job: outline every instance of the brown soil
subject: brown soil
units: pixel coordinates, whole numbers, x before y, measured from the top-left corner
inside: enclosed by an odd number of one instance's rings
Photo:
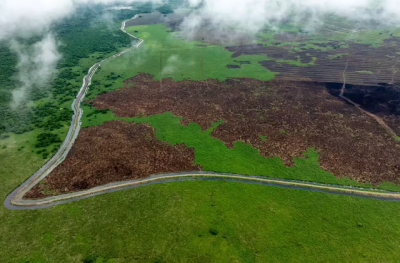
[[[378,114],[385,122],[397,135],[398,136],[400,136],[400,116],[398,115],[386,115],[382,116],[382,114]]]
[[[58,166],[43,182],[35,187],[24,196],[28,198],[41,198],[52,195],[87,189],[113,182],[142,178],[154,174],[200,170],[199,166],[193,164],[194,158],[194,150],[181,145],[172,146],[167,143],[157,140],[151,127],[141,124],[126,123],[119,121],[110,121],[101,126],[82,129],[79,136],[65,161]]]
[[[301,156],[302,152],[313,146],[320,153],[320,166],[338,176],[346,176],[354,178],[361,182],[370,182],[376,184],[386,180],[397,183],[400,176],[400,144],[387,134],[385,130],[373,119],[347,103],[333,96],[325,89],[324,84],[280,81],[267,82],[251,79],[232,79],[222,82],[211,80],[205,82],[187,81],[175,82],[169,79],[163,81],[162,87],[148,75],[142,74],[126,82],[127,86],[134,82],[134,86],[98,96],[92,103],[98,109],[112,109],[117,116],[128,117],[156,114],[171,111],[176,115],[184,117],[183,123],[196,122],[205,130],[211,123],[223,119],[224,123],[214,130],[212,134],[231,146],[233,142],[240,140],[250,143],[265,156],[280,156],[287,165],[291,165],[295,156]],[[260,135],[268,137],[265,143]]]

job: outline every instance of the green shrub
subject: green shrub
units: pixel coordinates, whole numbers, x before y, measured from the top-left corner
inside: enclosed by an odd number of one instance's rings
[[[54,134],[45,132],[43,133],[42,133],[37,136],[37,140],[35,146],[37,148],[41,148],[49,146],[52,144],[57,143],[61,143],[62,141],[57,134]]]
[[[209,233],[215,236],[216,235],[218,235],[219,231],[217,229],[211,228],[210,230],[209,228]]]

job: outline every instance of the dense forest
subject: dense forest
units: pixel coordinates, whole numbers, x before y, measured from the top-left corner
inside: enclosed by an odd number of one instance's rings
[[[170,0],[161,5],[155,6],[149,2],[135,5],[135,9],[112,10],[103,5],[82,6],[70,17],[57,22],[52,26],[51,31],[60,43],[58,50],[62,55],[53,78],[48,85],[39,87],[34,86],[27,89],[25,100],[16,107],[11,107],[12,97],[12,91],[20,86],[17,76],[18,56],[10,50],[10,43],[0,41],[0,140],[8,137],[10,133],[21,134],[36,129],[41,130],[34,146],[39,149],[35,152],[46,158],[60,146],[61,140],[57,134],[56,130],[70,123],[73,113],[69,106],[75,97],[81,85],[80,81],[87,72],[89,68],[76,68],[81,58],[87,58],[94,54],[96,60],[101,60],[120,49],[131,45],[132,39],[120,30],[121,21],[128,19],[139,13],[149,13],[156,10],[165,14],[172,13],[174,9],[183,4],[184,0]],[[31,46],[40,40],[42,36],[35,36],[28,39],[17,39],[27,47]],[[53,145],[53,149],[49,153],[46,147]],[[30,103],[39,100],[45,98],[42,102]]]
[[[47,86],[31,87],[27,90],[25,100],[16,107],[11,107],[12,97],[12,91],[20,86],[17,75],[18,56],[10,50],[10,43],[0,41],[0,140],[8,138],[10,133],[22,134],[35,129],[41,131],[37,136],[35,146],[37,148],[36,153],[45,158],[57,151],[61,144],[61,139],[56,131],[66,125],[70,124],[73,113],[69,106],[75,97],[81,85],[81,80],[88,70],[89,66],[78,68],[80,59],[89,57],[94,55],[96,62],[120,49],[131,45],[132,39],[120,30],[121,22],[140,13],[149,13],[158,9],[162,12],[171,12],[173,8],[178,6],[182,0],[170,0],[171,4],[162,5],[157,8],[150,3],[138,4],[135,10],[109,10],[103,5],[82,6],[71,16],[53,25],[51,30],[61,44],[57,49],[62,55],[53,78]],[[31,46],[40,40],[42,36],[35,36],[28,39],[17,39],[27,47]],[[37,101],[44,98],[40,103]]]
[[[16,67],[18,60],[17,55],[11,51],[7,42],[0,42],[0,136],[4,137],[9,132],[20,134],[38,128],[42,128],[46,131],[51,131],[71,122],[72,112],[69,108],[60,110],[60,105],[67,101],[72,101],[81,85],[72,84],[71,80],[84,75],[88,68],[82,68],[80,72],[73,71],[72,67],[78,65],[80,59],[88,57],[92,54],[96,53],[99,60],[122,47],[128,47],[133,40],[119,30],[121,21],[132,17],[136,14],[152,12],[154,7],[150,4],[143,4],[138,6],[136,10],[118,10],[108,11],[101,5],[80,7],[74,15],[55,24],[51,30],[61,44],[59,48],[62,58],[57,67],[57,73],[48,87],[31,87],[27,92],[27,99],[16,108],[11,108],[10,103],[12,99],[12,90],[18,87],[19,83],[16,77],[17,72]],[[43,98],[52,98],[53,102],[29,106],[27,102],[37,100]],[[27,45],[36,42],[40,37],[22,40]]]

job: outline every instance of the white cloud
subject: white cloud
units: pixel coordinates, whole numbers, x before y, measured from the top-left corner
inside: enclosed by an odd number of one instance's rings
[[[210,21],[218,27],[225,26],[233,26],[243,29],[247,32],[256,32],[267,24],[272,24],[278,21],[282,21],[288,18],[296,20],[306,16],[317,20],[323,15],[329,13],[362,20],[373,18],[387,24],[400,25],[400,6],[397,0],[186,0],[191,6],[203,6],[191,14],[183,23],[184,33],[188,36],[192,35],[204,20]],[[126,6],[135,2],[146,2],[143,0],[0,0],[0,40],[11,40],[11,47],[19,56],[19,75],[21,87],[14,92],[15,102],[21,101],[29,85],[41,85],[46,82],[54,71],[56,65],[61,56],[57,51],[57,42],[53,35],[49,33],[49,29],[53,23],[71,15],[81,4],[113,4]],[[22,37],[27,37],[38,34],[46,36],[31,49],[23,48],[15,39]],[[164,0],[152,0],[153,3],[160,3]]]
[[[13,97],[13,101],[11,102],[11,106],[14,107],[18,106],[25,98],[27,90],[34,86],[41,87],[48,84],[48,82],[53,74],[58,61],[62,58],[57,49],[57,43],[53,35],[49,33],[41,40],[30,47],[26,47],[15,40],[10,41],[10,49],[18,55],[19,61],[17,66],[18,72],[18,88],[14,89],[12,93]]]
[[[11,38],[15,36],[27,36],[45,31],[53,23],[72,14],[80,4],[96,4],[101,3],[105,4],[120,3],[127,4],[137,2],[144,2],[144,0],[0,0],[0,40]],[[162,0],[154,0],[151,2],[159,2]]]
[[[178,66],[179,66],[180,62],[179,56],[177,55],[171,55],[167,60],[167,62],[163,69],[161,74],[165,77],[164,75],[167,75],[172,74],[176,71]]]
[[[231,24],[238,25],[251,31],[255,31],[259,29],[267,23],[274,20],[281,20],[305,12],[309,15],[316,16],[325,13],[332,13],[352,17],[361,18],[371,18],[371,13],[366,12],[367,9],[373,7],[381,12],[372,15],[385,23],[398,23],[400,20],[400,6],[397,0],[187,0],[191,6],[197,6],[202,3],[203,8],[194,14],[187,21],[187,28],[195,28],[199,23],[200,19],[211,19],[214,23]],[[0,0],[0,40],[12,38],[14,36],[25,36],[46,31],[51,24],[73,13],[78,5],[83,4],[96,4],[100,3],[107,4],[128,4],[136,2],[146,2],[144,0],[28,0]],[[151,2],[161,3],[163,0],[152,0]]]
[[[18,55],[19,62],[17,66],[18,72],[18,80],[17,87],[12,91],[13,99],[10,106],[14,107],[18,106],[25,98],[28,90],[34,86],[41,87],[47,84],[55,72],[57,64],[61,57],[58,51],[58,43],[49,30],[52,24],[72,14],[80,4],[95,4],[102,3],[104,4],[123,3],[127,4],[135,2],[142,2],[139,0],[0,0],[0,41],[5,40],[9,41],[11,50]],[[35,35],[44,35],[45,37],[31,47],[27,47],[23,45],[16,39],[23,38],[27,38]]]
[[[333,14],[356,19],[377,19],[382,23],[400,25],[400,6],[397,0],[188,0],[190,4],[194,7],[202,3],[202,8],[187,18],[183,28],[187,31],[194,29],[198,26],[200,20],[206,20],[210,21],[216,25],[233,25],[254,32],[259,30],[265,25],[270,23],[287,19],[298,19],[305,16],[317,18],[325,14]]]

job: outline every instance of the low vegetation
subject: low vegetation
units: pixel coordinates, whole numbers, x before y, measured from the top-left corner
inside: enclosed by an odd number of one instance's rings
[[[396,216],[400,213],[399,203],[258,185],[228,182],[206,182],[194,181],[148,186],[99,196],[53,208],[34,211],[10,211],[0,208],[2,223],[0,230],[0,257],[8,262],[83,262],[90,259],[102,260],[106,262],[147,261],[184,261],[199,262],[232,260],[241,262],[274,261],[282,262],[317,261],[331,262],[339,260],[349,262],[396,262],[400,256],[398,240],[400,226]],[[6,193],[14,187],[10,180],[0,186],[1,193]]]
[[[57,134],[47,133],[40,133],[37,138],[37,142],[35,146],[38,148],[46,147],[53,144],[54,143],[60,143],[62,142],[58,135]]]
[[[99,6],[92,8],[79,8],[73,17],[59,22],[53,29],[63,44],[59,47],[63,57],[58,66],[58,73],[48,86],[40,87],[33,87],[28,92],[26,101],[14,109],[9,106],[12,99],[11,92],[18,85],[15,78],[17,59],[17,55],[11,52],[6,42],[0,43],[0,55],[2,59],[0,65],[0,134],[11,133],[23,134],[38,128],[46,130],[57,130],[71,121],[72,113],[70,106],[82,84],[83,77],[94,63],[122,49],[131,45],[132,39],[120,30],[121,20],[129,18],[140,12],[151,12],[151,7],[142,5],[135,10],[123,10],[114,14],[117,20],[112,22],[112,26],[108,26],[98,18],[104,14],[103,7]],[[37,40],[36,37],[25,41],[27,45]]]

